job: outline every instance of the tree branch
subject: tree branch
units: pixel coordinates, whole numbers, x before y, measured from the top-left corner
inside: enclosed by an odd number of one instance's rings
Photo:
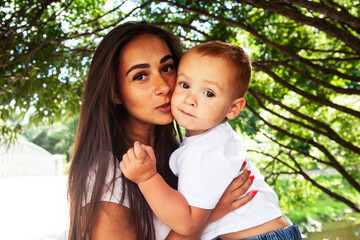
[[[274,104],[279,106],[294,115],[311,123],[323,129],[331,135],[335,139],[337,139],[334,141],[340,141],[338,140],[342,139],[333,129],[326,124],[318,120],[312,118],[295,110],[272,98],[251,88],[248,91],[250,94],[258,96]],[[350,146],[346,147],[349,148],[349,147]]]
[[[323,14],[331,18],[340,22],[342,22],[357,28],[360,28],[360,18],[358,18],[350,14],[342,8],[339,11],[328,6],[324,4],[311,1],[307,0],[275,0],[272,2],[277,2],[289,4],[289,5],[294,4],[301,7],[305,8],[309,10]]]
[[[329,58],[325,58],[309,59],[308,57],[308,60],[318,62],[326,62],[330,61],[343,62],[353,62],[357,61],[356,62],[360,60],[360,58],[359,57],[353,58],[343,58],[327,57]]]
[[[344,94],[354,94],[358,95],[360,94],[360,90],[354,89],[344,88],[338,87],[323,81],[315,77],[314,77],[307,73],[291,65],[287,62],[285,62],[284,61],[283,66],[287,67],[306,79],[310,80],[315,83],[331,90],[337,93]]]
[[[314,160],[315,161],[330,167],[332,167],[331,163],[313,156],[308,153],[295,148],[291,147],[288,145],[283,144],[274,139],[255,126],[252,120],[247,116],[247,117],[250,121],[251,122],[251,126],[255,131],[260,132],[260,133],[271,141],[284,148],[287,149],[295,151]],[[246,113],[244,114],[248,115]]]
[[[342,146],[360,155],[360,149],[349,142],[346,141],[337,134],[329,127],[328,128],[327,126],[325,131],[321,130],[318,129],[299,121],[289,118],[284,117],[277,113],[265,107],[263,103],[258,98],[256,93],[253,93],[256,91],[249,91],[254,97],[258,103],[263,109],[280,118],[291,123],[293,123],[306,128],[314,132],[325,136],[332,140],[333,140]],[[330,128],[330,131],[326,131],[329,129]]]
[[[155,25],[164,26],[178,26],[183,28],[184,29],[192,30],[204,36],[207,40],[207,41],[211,40],[215,40],[214,38],[202,31],[201,31],[195,27],[192,26],[187,24],[183,24],[175,22],[163,22],[161,23],[155,23]]]
[[[272,156],[271,154],[264,153],[254,150],[249,150],[249,151],[264,155],[270,157],[275,161],[281,162],[280,163],[293,171],[293,173],[287,173],[290,174],[299,174],[302,176],[314,186],[330,196],[344,203],[350,207],[357,212],[360,212],[360,207],[355,203],[354,203],[348,199],[338,194],[333,192],[329,189],[321,185],[314,180],[304,171],[303,171],[301,167],[291,155],[291,154],[283,152],[294,162],[294,163],[298,169],[296,169],[284,161],[280,159],[276,156]]]
[[[254,60],[251,62],[258,64],[264,64],[269,67],[282,65],[283,66],[288,68],[297,73],[304,78],[310,80],[315,83],[331,90],[336,93],[353,95],[360,95],[360,90],[356,89],[338,87],[323,81],[315,77],[314,77],[300,69],[288,63],[292,60],[279,61],[267,60],[268,61],[262,60]]]
[[[324,19],[308,17],[303,15],[289,4],[278,3],[277,1],[257,0],[238,0],[238,1],[247,3],[255,7],[262,8],[269,11],[282,15],[297,22],[312,26],[334,37],[339,39],[353,49],[358,53],[360,53],[360,40],[354,36],[349,32],[339,28],[334,24],[332,24]]]
[[[303,91],[300,89],[290,84],[281,78],[269,69],[264,66],[262,66],[259,64],[254,63],[253,65],[255,69],[262,71],[268,75],[280,84],[293,91],[306,98],[324,105],[338,110],[342,112],[347,113],[354,116],[358,118],[360,118],[360,112],[357,111],[334,103],[322,98],[315,96]]]
[[[356,204],[352,202],[346,198],[338,194],[333,192],[325,187],[319,184],[314,180],[304,171],[303,171],[301,167],[293,157],[290,153],[285,153],[294,163],[298,168],[300,171],[297,172],[302,175],[305,179],[312,183],[312,185],[313,185],[321,190],[330,196],[346,204],[356,211],[356,212],[360,212],[360,207]],[[283,160],[278,159],[278,161],[279,161],[285,164]]]
[[[125,0],[124,2],[122,2],[117,6],[105,13],[99,16],[98,17],[85,22],[80,23],[79,25],[75,26],[76,27],[83,25],[88,25],[104,17],[113,12],[114,12],[123,6],[126,2]]]
[[[46,41],[43,41],[38,44],[34,50],[32,50],[26,54],[19,58],[12,61],[10,61],[6,63],[2,63],[1,62],[0,67],[6,67],[17,63],[29,58],[37,52],[44,46],[45,46]]]
[[[282,46],[273,42],[272,42],[255,31],[249,26],[239,22],[229,19],[213,15],[206,12],[189,8],[176,2],[175,3],[169,0],[163,0],[160,2],[165,2],[171,5],[181,8],[186,11],[205,16],[231,25],[236,26],[248,32],[253,36],[262,42],[275,49],[294,59],[299,61],[313,68],[314,69],[319,70],[325,73],[336,75],[345,79],[348,79],[356,82],[360,82],[360,77],[355,76],[351,76],[340,72],[334,69],[328,68],[322,67],[324,66],[317,65],[308,60],[301,57],[289,50],[286,46]],[[244,18],[242,22],[247,22]]]
[[[82,34],[71,35],[63,38],[53,39],[47,39],[39,43],[35,49],[22,56],[21,58],[5,63],[0,64],[0,67],[4,67],[12,65],[24,60],[25,59],[29,57],[30,57],[37,52],[48,43],[54,43],[61,42],[72,39],[76,39],[82,37],[95,34],[111,27],[116,25],[128,17],[135,11],[144,7],[150,3],[150,1],[146,2],[142,5],[133,9],[126,15],[125,16],[114,23],[105,27],[94,30],[96,31],[81,33]]]
[[[69,8],[74,0],[68,0],[66,3],[65,7],[63,7],[61,11],[57,12],[53,12],[55,13],[45,21],[40,24],[39,27],[40,28],[42,28],[51,21],[55,20],[59,15],[60,17],[60,14]],[[61,1],[60,4],[63,4]]]
[[[305,47],[288,46],[287,46],[285,47],[290,48],[298,50],[296,51],[302,50],[314,52],[332,53],[338,53],[343,54],[354,55],[358,56],[358,54],[354,52],[351,52],[343,50],[324,49],[307,48]]]
[[[249,106],[247,104],[246,108],[250,110],[250,111],[267,125],[280,133],[285,135],[289,137],[305,143],[307,143],[319,149],[329,160],[332,166],[333,167],[358,191],[360,192],[360,185],[343,167],[327,149],[322,145],[309,139],[304,138],[288,132],[282,129],[281,128],[270,123],[263,118],[253,109]]]
[[[3,106],[10,103],[12,99],[16,96],[24,85],[25,85],[26,81],[25,79],[18,85],[16,91],[13,92],[10,97],[4,100],[0,105]],[[30,59],[28,59],[26,63],[26,66],[24,70],[23,71],[22,75],[17,77],[12,80],[12,82],[14,82],[26,77],[26,76],[28,73],[30,67],[29,64]],[[12,84],[8,84],[6,88],[7,88],[13,85]],[[6,89],[2,90],[5,92],[6,92]]]

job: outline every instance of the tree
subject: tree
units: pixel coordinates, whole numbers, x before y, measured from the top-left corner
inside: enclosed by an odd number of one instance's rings
[[[77,114],[80,106],[83,83],[91,57],[101,37],[112,27],[134,15],[143,5],[130,4],[125,1],[117,5],[111,6],[104,0],[99,1],[77,0],[64,1],[50,0],[41,1],[33,0],[20,1],[16,0],[1,1],[0,5],[1,11],[0,16],[3,21],[0,24],[0,111],[0,119],[1,141],[8,143],[13,141],[21,130],[21,121],[29,110],[37,113],[31,115],[30,120],[34,124],[43,121],[53,121],[67,115]]]
[[[233,124],[241,126],[242,130],[257,140],[261,149],[253,149],[260,159],[266,159],[264,166],[268,171],[268,177],[275,178],[280,175],[300,175],[310,183],[337,200],[343,202],[356,211],[360,212],[358,197],[343,195],[330,186],[323,185],[315,180],[307,170],[333,168],[360,194],[359,172],[360,140],[360,107],[359,103],[360,97],[360,33],[359,2],[325,0],[321,1],[257,0],[217,1],[178,1],[168,0],[159,2],[169,4],[170,8],[163,4],[154,4],[143,10],[151,21],[168,27],[190,45],[203,41],[218,40],[233,42],[252,50],[251,55],[255,72],[247,97],[246,120],[240,116]]]
[[[61,154],[66,156],[66,161],[69,162],[72,154],[73,149],[75,140],[76,130],[78,122],[78,118],[68,118],[61,121],[58,121],[50,125],[46,124],[44,125],[40,123],[36,128],[34,125],[27,125],[25,129],[22,130],[22,135],[31,142],[43,148],[52,154]]]
[[[0,127],[4,132],[13,133],[18,121],[14,116],[22,117],[32,105],[37,113],[30,118],[33,123],[56,118],[62,114],[76,113],[79,108],[82,85],[90,59],[99,38],[112,27],[135,16],[171,30],[180,37],[186,48],[203,41],[218,40],[236,43],[249,50],[253,63],[254,72],[247,96],[247,107],[240,117],[231,123],[252,139],[257,145],[250,149],[265,171],[269,180],[276,180],[279,175],[300,176],[322,191],[359,212],[360,176],[359,170],[360,142],[360,32],[360,1],[342,0],[272,0],[192,1],[188,0],[140,1],[126,1],[109,8],[103,0],[99,3],[84,1],[72,1],[65,3],[61,1],[25,2],[13,0],[2,5],[1,18],[5,19],[1,25],[0,104]],[[313,169],[334,169],[357,194],[345,195],[308,173]]]

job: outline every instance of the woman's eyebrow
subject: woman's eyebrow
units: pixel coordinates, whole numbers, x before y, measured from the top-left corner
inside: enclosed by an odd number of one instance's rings
[[[127,76],[131,71],[136,69],[143,68],[148,68],[151,66],[148,64],[138,64],[133,66],[126,72],[125,76],[126,75]],[[164,63],[165,62],[169,59],[173,59],[174,58],[170,55],[168,55],[164,56],[161,60],[160,58],[160,63]]]
[[[148,68],[151,66],[148,64],[139,64],[132,66],[126,73],[125,75],[127,76],[129,72],[131,72],[133,70],[140,68]]]
[[[160,62],[160,63],[164,63],[165,62],[169,59],[173,59],[174,58],[170,55],[167,55],[161,59]]]

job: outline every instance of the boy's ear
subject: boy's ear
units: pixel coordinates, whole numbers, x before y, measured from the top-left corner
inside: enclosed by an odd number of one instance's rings
[[[245,106],[246,105],[246,101],[245,98],[241,97],[242,98],[237,98],[237,99],[233,101],[232,105],[229,110],[226,116],[228,119],[232,119],[236,118],[241,111]]]

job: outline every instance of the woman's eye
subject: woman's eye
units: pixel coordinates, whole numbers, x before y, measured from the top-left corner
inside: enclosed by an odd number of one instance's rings
[[[163,70],[165,72],[169,72],[173,70],[174,70],[174,65],[168,65],[164,67]]]
[[[207,97],[212,98],[210,97],[215,97],[215,94],[212,92],[208,90],[204,92],[204,95]]]
[[[146,75],[144,74],[140,74],[136,75],[133,79],[133,80],[140,81],[144,80],[146,77]]]
[[[188,89],[190,87],[187,83],[183,82],[180,82],[180,86],[185,89]]]

